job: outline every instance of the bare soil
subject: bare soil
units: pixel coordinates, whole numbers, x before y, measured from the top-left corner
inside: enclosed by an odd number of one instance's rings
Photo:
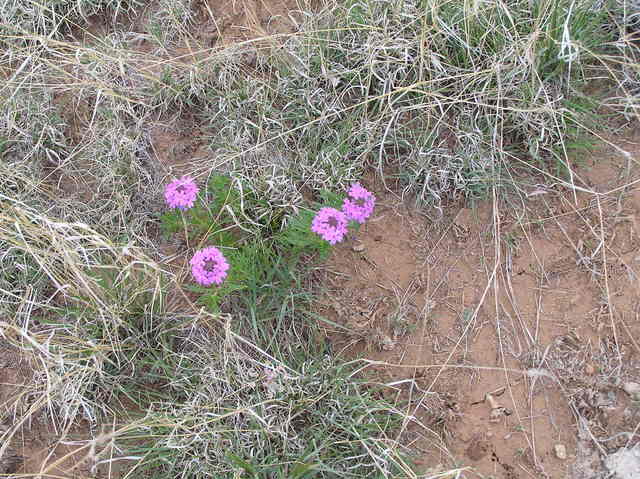
[[[630,158],[609,146],[594,152],[574,173],[577,181],[601,194],[572,193],[560,187],[549,189],[533,185],[524,191],[528,198],[508,194],[501,199],[449,207],[442,217],[430,217],[404,204],[380,183],[368,183],[380,199],[375,216],[349,241],[335,248],[326,275],[327,292],[322,311],[329,320],[325,328],[336,354],[367,359],[369,376],[392,387],[389,393],[427,428],[408,421],[403,431],[404,440],[423,452],[416,459],[430,468],[468,466],[467,477],[523,478],[527,477],[580,478],[602,477],[601,458],[612,451],[639,443],[640,407],[621,388],[624,382],[640,378],[640,248],[640,184],[615,189],[639,176],[640,138],[637,132],[628,139],[616,138],[614,143],[630,153]]]
[[[199,48],[219,46],[227,44],[290,33],[295,31],[301,10],[296,0],[232,0],[225,2],[214,0],[193,0],[190,5],[195,22],[193,32]],[[79,25],[71,33],[75,39],[85,42],[108,35],[114,28],[124,28],[128,31],[140,33],[140,40],[138,46],[147,51],[153,50],[153,46],[145,37],[149,32],[149,27],[160,6],[159,2],[149,2],[145,7],[137,11],[133,17],[128,16],[123,12],[114,18],[113,12],[106,12],[88,17],[86,25]],[[314,3],[320,4],[321,0]]]
[[[202,27],[200,31],[209,32],[212,38],[228,42],[232,42],[258,38],[263,38],[280,34],[292,33],[295,28],[296,18],[298,11],[298,6],[296,0],[249,0],[220,2],[216,0],[195,0],[195,5]]]

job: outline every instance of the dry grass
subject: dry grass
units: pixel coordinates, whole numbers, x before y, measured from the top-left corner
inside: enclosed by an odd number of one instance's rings
[[[6,0],[0,7],[0,74],[5,81],[0,89],[0,268],[0,333],[4,341],[26,359],[34,373],[31,382],[4,408],[14,424],[3,435],[2,455],[15,435],[41,417],[64,430],[84,418],[94,427],[116,414],[123,396],[136,403],[144,417],[88,444],[93,460],[109,465],[121,454],[133,462],[132,475],[148,467],[167,477],[230,477],[238,471],[262,477],[416,477],[397,438],[416,412],[375,398],[347,367],[331,360],[315,344],[311,328],[309,272],[286,265],[255,267],[270,280],[228,300],[226,314],[206,312],[183,290],[182,277],[160,246],[161,187],[171,169],[154,155],[154,128],[161,124],[178,131],[188,120],[198,125],[197,140],[206,146],[207,157],[192,168],[201,182],[215,173],[228,173],[241,197],[236,226],[245,227],[259,244],[286,227],[315,200],[372,170],[385,181],[400,180],[402,196],[439,208],[456,197],[493,199],[493,257],[488,259],[485,292],[440,371],[444,371],[476,323],[479,308],[491,301],[499,312],[498,290],[509,291],[508,260],[501,254],[500,203],[504,191],[528,192],[530,179],[586,192],[574,174],[570,155],[594,129],[602,105],[631,123],[638,117],[638,49],[629,34],[621,34],[606,12],[587,2],[429,2],[372,0],[329,5],[300,22],[300,32],[214,48],[199,44],[195,34],[197,17],[190,2],[135,2],[78,0],[57,4]],[[614,333],[614,357],[620,364],[619,338],[625,325],[616,318],[607,271],[613,254],[607,246],[606,196],[594,193],[599,223],[589,225],[595,246],[588,253],[574,245],[602,289],[602,311]],[[511,370],[505,358],[519,347],[534,348],[537,331],[523,330],[517,341],[499,316],[496,323],[504,371]],[[146,36],[128,30],[129,19],[150,6],[157,12]],[[532,357],[531,369],[550,368],[562,381],[561,354]],[[397,290],[397,328],[406,328],[408,296]],[[607,95],[595,99],[586,96],[584,85],[602,79]],[[103,17],[107,34],[94,36],[87,27],[91,15]],[[566,371],[582,365],[582,356],[563,364]],[[166,307],[177,298],[184,311]],[[260,449],[244,454],[248,444],[260,444]],[[70,34],[84,31],[82,43]],[[623,10],[618,20],[631,23]],[[613,363],[605,374],[618,374]]]

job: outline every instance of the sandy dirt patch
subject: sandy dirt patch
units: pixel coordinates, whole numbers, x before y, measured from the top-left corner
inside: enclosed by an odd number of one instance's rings
[[[392,396],[427,427],[406,423],[404,439],[423,452],[419,464],[468,467],[467,477],[526,478],[600,477],[603,457],[623,447],[629,448],[640,441],[637,429],[640,409],[622,389],[623,383],[640,377],[640,286],[639,185],[618,189],[638,176],[639,144],[634,137],[616,143],[631,153],[631,158],[607,146],[593,153],[576,172],[576,177],[601,195],[579,193],[575,196],[562,188],[527,187],[524,202],[516,195],[448,208],[442,218],[429,217],[399,201],[398,197],[378,183],[367,184],[381,198],[374,218],[349,241],[335,248],[326,276],[329,292],[323,302],[327,333],[336,354],[369,359],[368,375],[393,387]]]

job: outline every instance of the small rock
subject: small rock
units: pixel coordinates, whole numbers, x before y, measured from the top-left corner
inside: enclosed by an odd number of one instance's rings
[[[377,341],[379,346],[381,350],[386,351],[390,351],[394,349],[397,343],[391,339],[388,335],[382,332],[378,327],[376,331]]]
[[[389,336],[385,335],[382,337],[381,346],[382,350],[386,351],[390,351],[394,349],[396,345],[396,344]]]
[[[640,400],[640,384],[635,382],[627,382],[623,384],[622,388],[632,399],[636,400]]]
[[[557,458],[561,460],[565,460],[567,459],[567,455],[566,446],[563,444],[558,444],[554,445],[554,451]]]
[[[617,479],[635,479],[640,477],[640,449],[637,445],[631,448],[623,447],[616,452],[606,457],[604,463],[610,473],[610,477]]]
[[[362,252],[365,250],[365,246],[362,244],[357,244],[352,247],[352,250],[355,252]]]

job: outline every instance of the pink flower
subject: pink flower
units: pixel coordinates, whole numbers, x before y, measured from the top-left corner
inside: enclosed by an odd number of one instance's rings
[[[196,252],[190,261],[192,272],[196,282],[204,286],[208,286],[212,284],[220,285],[226,277],[229,266],[228,262],[218,248],[214,247],[208,247]]]
[[[173,180],[173,181],[166,185],[164,194],[166,202],[170,208],[177,208],[183,210],[192,208],[199,190],[193,179],[188,176],[182,176],[181,178]]]
[[[329,207],[323,207],[317,213],[312,222],[311,230],[333,245],[342,240],[347,232],[347,226],[348,220],[344,213],[333,208]]]
[[[348,192],[348,197],[344,200],[342,210],[349,220],[354,220],[362,224],[372,213],[374,209],[376,200],[374,195],[356,182],[352,184]]]

